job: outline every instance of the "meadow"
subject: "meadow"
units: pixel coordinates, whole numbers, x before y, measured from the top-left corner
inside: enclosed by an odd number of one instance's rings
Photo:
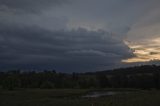
[[[113,91],[117,91],[122,92],[121,94],[106,96],[94,98],[89,97],[87,98],[82,97],[88,93],[89,92],[91,92],[96,91],[93,89],[18,89],[16,90],[11,91],[7,90],[0,90],[0,106],[160,106],[160,91],[154,90],[139,90],[119,89],[110,89],[96,90],[97,91],[101,92],[102,91],[108,91],[112,90]],[[122,93],[125,91],[131,91],[128,93]]]

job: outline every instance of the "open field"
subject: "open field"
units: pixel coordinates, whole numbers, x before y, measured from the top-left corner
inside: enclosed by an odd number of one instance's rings
[[[129,93],[119,94],[110,96],[106,96],[97,98],[83,98],[82,96],[86,94],[87,92],[91,92],[93,90],[82,90],[76,89],[78,90],[68,89],[56,90],[52,90],[30,89],[22,89],[24,90],[7,91],[1,90],[0,93],[0,106],[160,106],[160,91],[153,90],[149,91],[141,91],[139,90],[133,91]],[[123,92],[125,90],[118,90]]]

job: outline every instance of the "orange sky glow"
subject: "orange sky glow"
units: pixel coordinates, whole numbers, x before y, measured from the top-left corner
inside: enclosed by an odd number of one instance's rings
[[[133,42],[124,41],[125,44],[133,51],[134,57],[122,60],[122,62],[127,63],[143,62],[148,62],[154,60],[160,60],[160,38],[152,38],[154,39],[146,40],[145,40],[141,42],[131,43]]]

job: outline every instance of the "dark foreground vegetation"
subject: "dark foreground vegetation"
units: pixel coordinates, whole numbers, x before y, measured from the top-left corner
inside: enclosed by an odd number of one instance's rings
[[[141,66],[137,67],[125,68],[113,70],[95,72],[83,73],[74,73],[70,74],[64,73],[58,73],[55,71],[44,71],[42,72],[30,71],[14,70],[6,72],[0,72],[0,106],[160,106],[160,90],[159,92],[160,84],[160,66],[150,65],[145,66]],[[104,95],[100,97],[85,97],[89,93],[96,92],[94,91],[104,93],[112,91],[117,92],[121,92],[114,95],[111,92],[110,95]]]
[[[140,90],[142,91],[135,90],[137,91],[133,91],[127,94],[121,94],[110,96],[106,96],[98,98],[84,98],[81,96],[85,94],[85,93],[90,91],[91,90],[83,89],[52,89],[48,90],[44,89],[20,89],[18,90],[11,91],[5,90],[0,90],[0,106],[160,106],[160,99],[159,101],[160,95],[160,91],[153,91],[155,90],[146,91]],[[124,88],[122,91],[125,90]],[[118,90],[121,91],[121,89]]]
[[[125,68],[113,70],[104,71],[88,73],[74,73],[70,74],[62,73],[56,73],[56,71],[47,71],[39,72],[31,71],[23,72],[20,70],[14,70],[6,72],[0,72],[0,88],[4,89],[13,90],[19,88],[39,88],[43,89],[53,88],[57,89],[58,88],[64,89],[68,88],[72,89],[101,88],[134,88],[149,89],[154,88],[159,89],[160,85],[160,66],[150,65],[146,65],[148,66],[141,66],[137,67]]]

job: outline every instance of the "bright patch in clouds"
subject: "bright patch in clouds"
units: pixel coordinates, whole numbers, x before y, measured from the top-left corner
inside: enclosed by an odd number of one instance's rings
[[[152,38],[154,39],[146,40],[142,40],[141,42],[137,42],[133,43],[132,42],[124,41],[127,46],[132,50],[133,50],[134,57],[128,59],[122,60],[122,62],[127,63],[143,62],[148,62],[154,60],[160,60],[160,38]]]

